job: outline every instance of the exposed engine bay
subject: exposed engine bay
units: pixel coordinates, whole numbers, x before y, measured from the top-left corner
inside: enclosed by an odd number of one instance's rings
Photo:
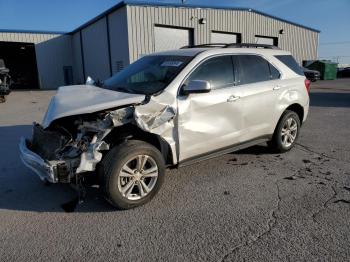
[[[33,127],[33,137],[29,146],[31,150],[50,163],[57,165],[57,181],[52,182],[70,183],[75,174],[77,174],[89,171],[94,171],[97,163],[101,161],[102,157],[101,151],[109,149],[109,145],[103,140],[113,128],[124,124],[129,123],[133,120],[134,106],[129,107],[84,115],[74,116],[68,117],[54,121],[49,127],[45,129],[39,124],[35,123]]]

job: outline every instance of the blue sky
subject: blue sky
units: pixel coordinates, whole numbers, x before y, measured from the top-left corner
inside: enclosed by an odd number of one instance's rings
[[[321,30],[319,52],[319,57],[329,59],[338,60],[343,63],[350,63],[350,0],[214,0],[187,0],[186,2],[190,4],[223,6],[240,7],[247,7],[298,23]],[[38,30],[61,31],[70,31],[119,2],[119,0],[12,0],[0,0],[1,19],[0,20],[0,29]],[[150,2],[175,3],[180,3],[180,0],[155,0]]]

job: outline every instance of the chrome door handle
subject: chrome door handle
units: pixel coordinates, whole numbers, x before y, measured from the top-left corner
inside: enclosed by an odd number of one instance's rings
[[[227,100],[227,102],[233,102],[241,98],[239,96],[231,95]]]
[[[281,86],[277,85],[278,86],[273,87],[273,90],[277,90],[281,89]]]

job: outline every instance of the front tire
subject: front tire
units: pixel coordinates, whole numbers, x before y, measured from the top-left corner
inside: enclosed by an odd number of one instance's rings
[[[159,190],[164,180],[165,170],[165,166],[163,157],[157,148],[145,142],[136,140],[130,140],[115,147],[107,153],[101,164],[101,187],[107,200],[114,206],[119,209],[130,209],[144,204],[150,201],[156,194]]]
[[[287,110],[283,114],[280,120],[277,125],[272,140],[268,143],[274,150],[281,153],[289,151],[294,145],[299,135],[300,127],[300,120],[298,115],[294,111]]]

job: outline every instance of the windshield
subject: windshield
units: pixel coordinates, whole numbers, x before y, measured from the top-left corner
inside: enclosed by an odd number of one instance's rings
[[[130,93],[150,95],[154,94],[164,89],[178,74],[189,62],[193,58],[189,56],[177,56],[158,55],[154,56],[146,56],[138,60],[124,69],[124,70],[108,79],[104,81],[102,87],[107,89]]]

